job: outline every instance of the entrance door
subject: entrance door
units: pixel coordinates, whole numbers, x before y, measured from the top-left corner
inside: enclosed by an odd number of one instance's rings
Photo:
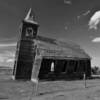
[[[51,68],[51,64],[52,60],[50,59],[43,59],[41,65],[38,77],[40,78],[38,79],[46,79],[48,75],[49,71],[50,73]]]

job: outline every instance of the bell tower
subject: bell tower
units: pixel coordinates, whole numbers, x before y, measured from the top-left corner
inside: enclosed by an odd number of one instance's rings
[[[13,76],[13,78],[17,80],[19,79],[22,80],[30,80],[31,78],[32,70],[34,62],[36,51],[36,46],[34,42],[35,37],[36,39],[38,27],[39,26],[37,22],[35,21],[35,17],[34,17],[31,9],[30,9],[27,15],[23,21],[22,22],[20,32],[21,35],[19,41],[17,43],[16,53],[14,66],[13,73],[14,78]]]

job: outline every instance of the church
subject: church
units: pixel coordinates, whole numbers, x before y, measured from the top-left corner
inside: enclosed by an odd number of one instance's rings
[[[40,79],[38,80],[45,79],[53,78],[58,79],[64,79],[76,77],[77,78],[82,78],[84,73],[85,73],[87,77],[90,77],[91,75],[91,57],[78,45],[74,43],[68,41],[68,42],[59,41],[59,40],[51,38],[49,38],[38,35],[38,30],[39,24],[33,19],[35,19],[32,13],[32,10],[30,9],[27,15],[23,21],[22,20],[20,31],[20,37],[17,43],[15,60],[14,64],[13,75],[14,79],[17,80],[29,80]]]

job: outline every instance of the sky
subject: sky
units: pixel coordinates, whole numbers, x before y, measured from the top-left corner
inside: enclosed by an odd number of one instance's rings
[[[47,36],[45,37],[55,38],[59,40],[68,41],[66,40],[72,41],[77,44],[78,44],[89,54],[92,59],[91,62],[93,67],[94,66],[99,66],[100,68],[100,0],[0,0],[0,66],[8,66],[13,67],[15,55],[16,47],[16,43],[18,40],[20,33],[19,34],[19,29],[21,22],[25,17],[27,14],[29,9],[32,8],[33,12],[34,11],[36,18],[36,19],[40,26],[38,31],[38,35]]]

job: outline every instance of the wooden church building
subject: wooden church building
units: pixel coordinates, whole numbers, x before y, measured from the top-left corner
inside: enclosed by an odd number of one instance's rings
[[[89,55],[78,45],[71,42],[65,42],[67,43],[58,40],[41,36],[37,35],[38,31],[38,27],[39,27],[38,23],[34,20],[34,16],[32,14],[32,10],[30,9],[26,17],[22,22],[20,32],[21,35],[20,38],[17,43],[16,53],[14,67],[13,71],[13,75],[14,79],[19,80],[23,80],[46,79],[50,78],[53,75],[56,79],[61,77],[62,78],[64,77],[65,79],[71,76],[77,77],[81,77],[81,74],[82,76],[84,72],[88,77],[91,76],[91,59]]]

